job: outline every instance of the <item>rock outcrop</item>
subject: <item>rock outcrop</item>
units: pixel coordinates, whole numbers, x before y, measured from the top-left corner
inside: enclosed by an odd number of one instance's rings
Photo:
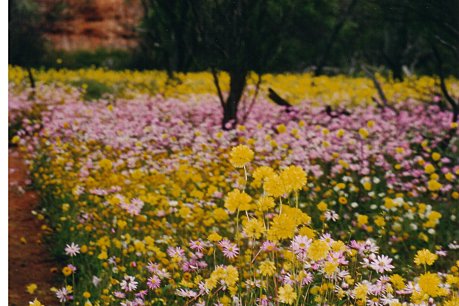
[[[52,45],[54,49],[59,50],[71,51],[78,50],[94,50],[99,48],[112,49],[128,49],[136,46],[138,42],[137,37],[136,30],[141,20],[143,12],[141,4],[141,0],[36,0],[45,14],[45,36]]]

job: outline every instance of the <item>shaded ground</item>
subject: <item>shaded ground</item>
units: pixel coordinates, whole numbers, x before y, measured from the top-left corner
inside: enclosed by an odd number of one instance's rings
[[[8,294],[10,306],[20,306],[29,305],[29,303],[35,296],[41,302],[47,306],[54,305],[58,305],[58,301],[50,289],[54,285],[53,280],[57,275],[53,272],[55,265],[50,255],[42,241],[42,234],[40,228],[42,224],[31,212],[38,203],[38,197],[36,193],[26,189],[27,178],[26,167],[19,152],[14,149],[10,149],[8,159],[9,164],[8,225]],[[26,286],[34,282],[38,287],[33,294],[29,294],[26,290]]]

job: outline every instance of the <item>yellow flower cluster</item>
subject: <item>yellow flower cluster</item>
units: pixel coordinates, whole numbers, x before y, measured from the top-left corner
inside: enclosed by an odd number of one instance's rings
[[[69,70],[65,69],[33,70],[34,76],[39,83],[49,84],[58,83],[61,87],[88,81],[96,81],[115,89],[118,95],[129,97],[134,97],[136,93],[159,94],[169,97],[185,97],[191,94],[216,94],[212,76],[209,72],[181,73],[176,73],[173,80],[169,79],[166,71],[113,71],[91,68],[89,69]],[[377,92],[371,80],[363,77],[352,78],[347,76],[341,75],[331,77],[327,76],[316,77],[308,73],[303,74],[264,74],[260,93],[267,97],[269,87],[274,88],[282,96],[292,103],[298,103],[305,100],[321,105],[326,104],[334,106],[351,105],[371,105],[374,97],[377,97]],[[377,77],[390,103],[412,99],[422,99],[427,95],[431,95],[436,86],[435,78],[427,76],[414,76],[407,78],[402,82],[386,79],[379,75]],[[22,86],[28,82],[27,71],[19,67],[9,66],[8,78],[10,83]],[[450,78],[446,82],[451,94],[457,96],[459,95],[459,85],[457,80]],[[253,73],[248,76],[248,93],[254,92],[254,87],[257,82],[257,77]],[[229,87],[229,76],[225,73],[220,73],[222,91],[227,91]]]

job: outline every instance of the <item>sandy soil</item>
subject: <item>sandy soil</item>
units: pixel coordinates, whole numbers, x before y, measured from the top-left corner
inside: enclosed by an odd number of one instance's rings
[[[59,304],[55,296],[50,290],[50,288],[57,285],[52,281],[57,278],[57,272],[56,265],[43,242],[41,227],[44,224],[32,214],[32,210],[35,209],[38,203],[38,197],[36,193],[26,188],[27,176],[27,168],[19,152],[14,149],[10,149],[8,158],[9,164],[8,227],[8,289],[9,305],[26,306],[36,297],[41,302],[47,306]],[[34,294],[29,294],[26,290],[26,286],[34,282],[38,287]]]

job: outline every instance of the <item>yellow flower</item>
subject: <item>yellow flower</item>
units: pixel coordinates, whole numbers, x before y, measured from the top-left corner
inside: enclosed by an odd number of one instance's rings
[[[230,212],[234,212],[238,210],[245,211],[245,210],[249,210],[253,207],[250,204],[250,203],[252,199],[249,195],[244,192],[241,193],[238,189],[237,189],[230,192],[225,200],[225,204],[224,205]]]
[[[212,217],[217,221],[223,221],[228,219],[229,217],[227,212],[222,208],[216,208],[213,212]]]
[[[360,135],[362,139],[366,139],[369,135],[368,129],[367,131],[365,128],[360,128],[359,131],[359,135]]]
[[[330,249],[329,245],[325,242],[321,240],[315,240],[310,246],[308,250],[308,257],[314,261],[318,261],[326,258]]]
[[[14,144],[15,144],[19,143],[20,139],[20,137],[16,135],[12,138],[11,142]]]
[[[44,306],[44,304],[43,304],[36,299],[38,298],[35,298],[34,301],[30,302],[29,301],[29,306]]]
[[[356,299],[362,300],[366,300],[367,295],[368,291],[368,286],[364,284],[360,283],[355,287],[354,292]]]
[[[30,294],[34,294],[34,293],[38,287],[35,283],[31,283],[26,286],[26,291]]]
[[[432,154],[432,158],[435,162],[436,161],[440,160],[441,156],[439,153],[435,152],[433,153]]]
[[[429,272],[427,272],[419,277],[419,285],[423,292],[427,293],[429,296],[434,297],[440,295],[440,288],[439,286],[441,282],[439,277],[437,274],[433,274]]]
[[[335,273],[338,267],[338,263],[332,262],[326,262],[323,269],[326,274],[330,276],[334,274],[332,273]]]
[[[271,176],[266,178],[263,187],[266,194],[275,197],[279,197],[283,195],[287,192],[286,188],[285,188],[283,180],[277,175],[273,175]]]
[[[326,203],[322,201],[318,204],[317,203],[317,208],[322,212],[326,211],[328,207]]]
[[[235,285],[239,278],[239,275],[237,269],[233,266],[229,265],[231,266],[227,266],[225,271],[224,280],[227,285],[231,287]]]
[[[372,183],[369,181],[367,181],[363,183],[363,186],[366,191],[370,191],[372,188]]]
[[[368,224],[368,216],[366,215],[358,214],[357,217],[357,226],[360,227],[364,226],[364,225]]]
[[[432,179],[428,181],[428,188],[429,190],[435,192],[433,191],[437,191],[441,189],[442,188],[442,184],[435,180]]]
[[[425,165],[424,169],[425,173],[430,174],[434,173],[435,171],[435,167],[433,165],[429,163],[430,164]]]
[[[270,167],[264,166],[263,166],[256,168],[252,175],[254,179],[254,180],[252,183],[254,187],[260,187],[263,182],[266,178],[271,176],[275,174],[274,170]]]
[[[272,276],[276,272],[276,268],[274,262],[268,260],[264,260],[266,261],[261,262],[260,267],[260,271],[263,276]]]
[[[444,306],[455,306],[459,305],[459,297],[453,297],[449,300],[445,301]]]
[[[455,177],[452,173],[449,172],[445,174],[445,178],[449,181],[453,181]]]
[[[210,241],[215,242],[217,242],[221,240],[222,238],[218,233],[214,232],[210,234],[207,239]]]
[[[244,231],[248,238],[253,238],[257,239],[260,238],[265,229],[263,222],[255,218],[252,218],[244,223],[243,226]]]
[[[68,276],[72,274],[73,272],[73,271],[70,267],[66,266],[62,269],[62,274],[63,272],[64,276]]]
[[[435,254],[426,249],[422,249],[424,250],[419,250],[415,256],[415,257],[414,261],[416,265],[431,265],[438,259],[438,255]]]
[[[346,198],[342,196],[341,195],[338,199],[338,202],[343,205],[347,204],[348,202]]]
[[[269,197],[262,196],[257,202],[257,206],[260,211],[267,211],[275,207],[275,203],[273,198],[268,196]]]
[[[282,215],[275,216],[271,222],[271,225],[267,233],[268,237],[268,240],[277,241],[282,239],[286,239],[293,238],[297,225],[291,217],[284,213],[280,214]]]
[[[283,182],[284,187],[286,188],[288,192],[293,191],[297,191],[299,190],[306,184],[307,180],[305,171],[300,167],[296,166],[289,166],[288,168],[284,169],[280,175],[280,177]]]
[[[279,300],[282,304],[283,303],[290,305],[293,304],[297,297],[297,295],[291,285],[288,284],[284,286],[279,288],[278,294]]]
[[[254,152],[248,147],[244,145],[240,145],[236,147],[235,147],[231,150],[230,157],[230,161],[233,166],[237,168],[241,168],[253,160],[254,154]]]
[[[405,286],[404,280],[401,276],[397,274],[393,274],[390,278],[391,283],[393,284],[396,289],[400,290],[404,288]]]
[[[110,160],[106,159],[103,159],[99,161],[99,166],[104,170],[110,170],[112,167],[112,162]]]
[[[287,129],[285,125],[284,124],[280,124],[276,126],[276,129],[280,135],[281,134],[284,133]]]

